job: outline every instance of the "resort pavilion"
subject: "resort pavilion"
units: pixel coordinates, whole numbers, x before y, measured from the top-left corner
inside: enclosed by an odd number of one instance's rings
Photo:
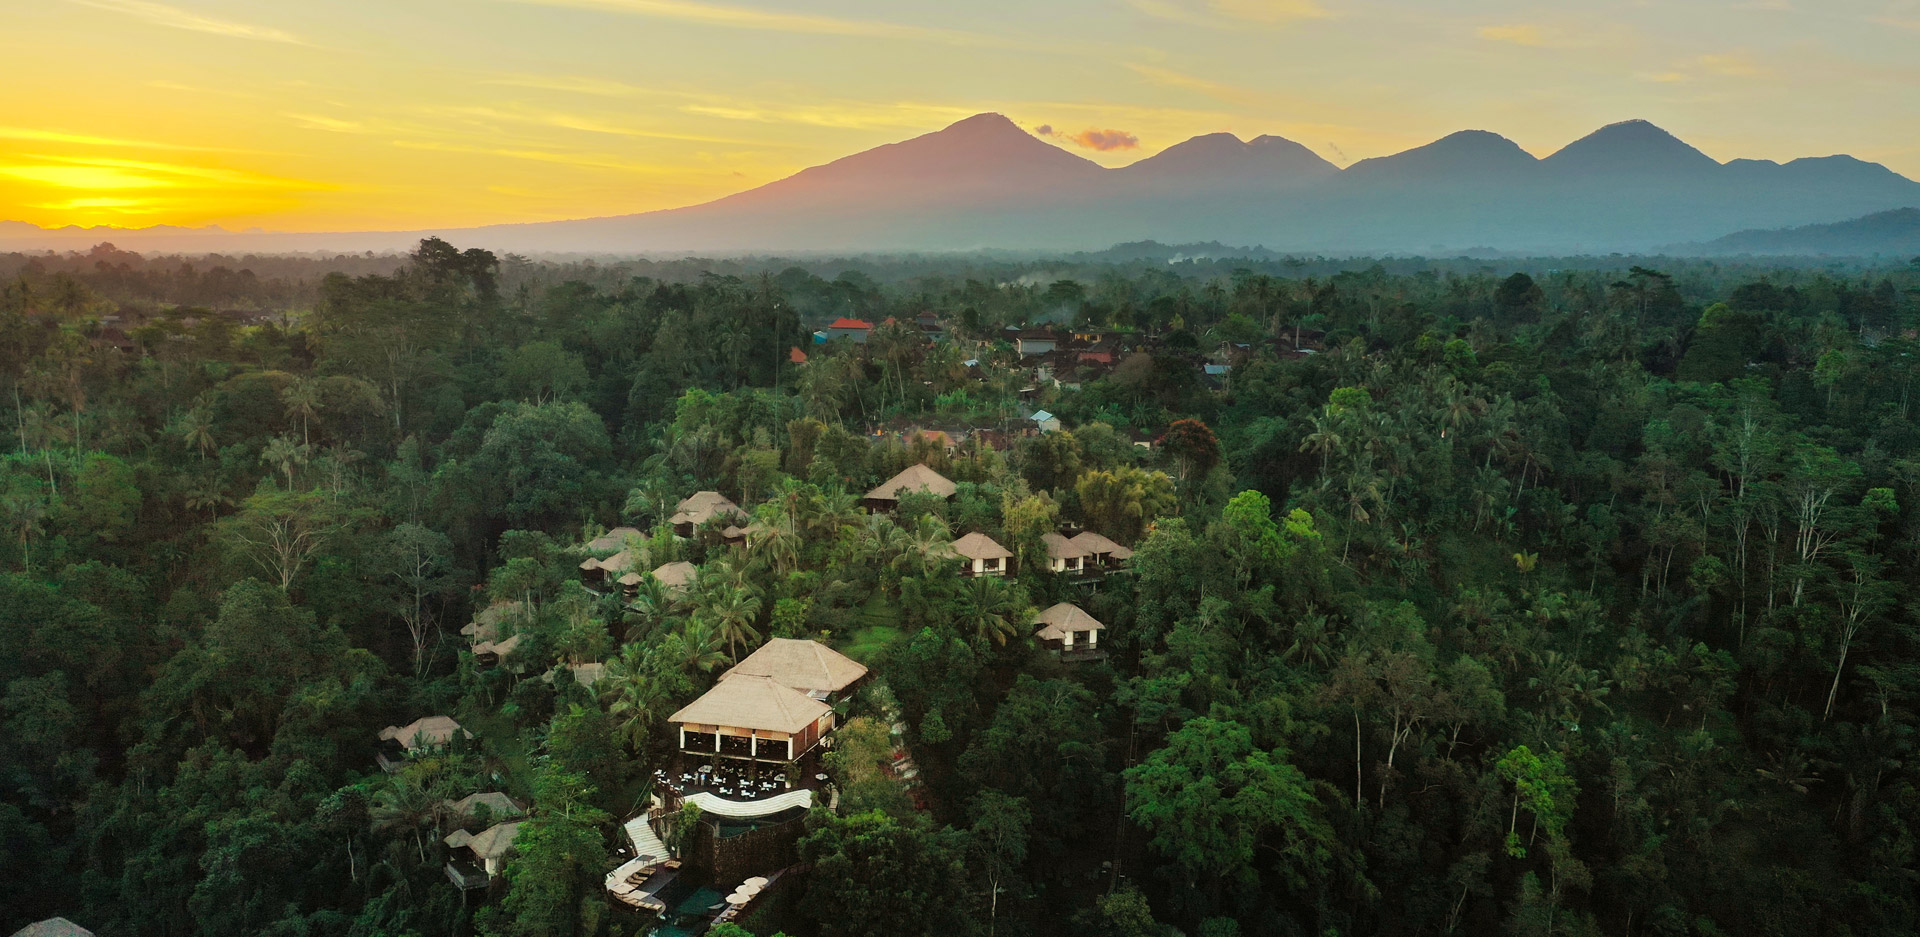
[[[738,760],[752,774],[764,766],[782,766],[797,777],[796,764],[833,730],[836,718],[829,701],[868,674],[865,667],[824,645],[806,640],[774,638],[722,675],[712,689],[668,718],[676,728],[678,749],[689,756]]]
[[[1008,574],[1014,553],[983,533],[977,532],[969,533],[954,541],[951,550],[966,563],[961,572],[963,576],[1004,576]]]

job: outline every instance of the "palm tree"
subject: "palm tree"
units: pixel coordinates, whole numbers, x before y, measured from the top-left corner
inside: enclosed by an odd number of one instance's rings
[[[761,600],[742,588],[731,588],[719,593],[703,611],[723,641],[727,644],[732,657],[738,659],[741,645],[759,641],[761,635],[753,626],[761,607]]]
[[[630,644],[623,648],[620,656],[609,663],[603,698],[610,701],[608,712],[619,720],[618,731],[622,739],[636,752],[642,751],[652,731],[654,691],[656,682],[647,665],[647,650],[639,644]]]
[[[671,638],[666,646],[672,651],[682,671],[706,673],[727,662],[728,658],[721,648],[722,642],[720,633],[712,623],[698,619],[693,619],[686,622],[682,630]]]
[[[42,495],[37,479],[20,476],[10,476],[5,491],[0,493],[0,511],[4,512],[9,527],[18,531],[21,544],[23,569],[30,570],[29,537],[42,530],[42,522],[48,512],[46,499]]]
[[[294,441],[291,436],[278,436],[268,442],[260,456],[260,461],[277,469],[287,476],[287,490],[293,490],[293,474],[296,466],[304,466],[310,459],[311,447]]]
[[[415,843],[419,859],[423,864],[426,860],[421,829],[432,824],[441,810],[438,795],[422,783],[419,773],[408,768],[388,776],[385,783],[375,792],[370,812],[373,829],[377,831],[402,830],[407,831]]]
[[[289,419],[297,416],[301,423],[303,444],[309,444],[309,419],[317,415],[320,399],[317,383],[309,378],[301,377],[296,379],[280,393],[280,399],[287,409]]]
[[[1003,645],[1019,631],[1018,620],[1027,616],[1021,615],[1026,603],[1005,580],[998,577],[982,576],[971,579],[962,594],[958,620],[982,640],[990,640],[997,645]]]
[[[895,568],[911,571],[913,575],[924,578],[939,564],[954,557],[951,547],[951,535],[946,523],[936,516],[927,515],[922,517],[914,529],[898,542],[899,552],[891,562]]]
[[[220,507],[233,505],[233,499],[217,489],[218,488],[197,488],[186,495],[185,506],[190,510],[196,511],[204,509],[208,511],[210,521],[216,519],[216,510]]]
[[[198,450],[202,460],[216,447],[212,431],[212,417],[210,412],[203,407],[196,406],[189,410],[179,418],[174,427],[174,432],[181,437],[185,444]]]

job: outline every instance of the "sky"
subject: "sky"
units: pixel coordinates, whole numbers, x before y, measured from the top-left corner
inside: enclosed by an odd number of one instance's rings
[[[812,0],[0,0],[0,219],[52,225],[206,225],[291,231],[396,230],[615,215],[694,204],[781,178],[800,169],[993,110],[1102,165],[1121,166],[1200,133],[1281,134],[1342,165],[1423,144],[1458,129],[1494,130],[1541,157],[1608,122],[1650,119],[1720,160],[1851,154],[1920,177],[1920,0],[1586,0],[1580,3],[1503,0]]]

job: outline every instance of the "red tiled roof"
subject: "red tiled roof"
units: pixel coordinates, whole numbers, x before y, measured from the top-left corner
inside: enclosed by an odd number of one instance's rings
[[[791,347],[789,355],[789,362],[796,364],[803,364],[807,362],[809,356],[797,347]]]
[[[1079,356],[1079,360],[1107,364],[1112,363],[1113,357],[1112,352],[1082,352]]]
[[[836,320],[828,326],[831,329],[871,329],[873,325],[861,320],[842,317]]]

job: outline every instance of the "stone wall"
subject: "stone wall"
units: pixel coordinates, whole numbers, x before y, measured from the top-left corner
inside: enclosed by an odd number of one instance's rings
[[[683,847],[683,857],[688,864],[711,873],[715,882],[721,885],[733,885],[749,877],[767,874],[797,863],[797,841],[805,834],[805,815],[786,822],[725,838],[719,838],[712,822],[702,822]]]

